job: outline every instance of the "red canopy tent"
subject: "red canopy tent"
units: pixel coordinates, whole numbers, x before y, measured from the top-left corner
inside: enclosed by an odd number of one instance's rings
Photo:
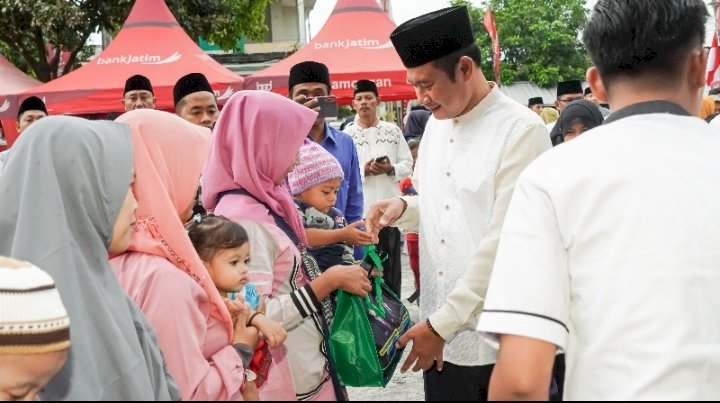
[[[186,34],[165,4],[164,0],[137,0],[122,28],[108,48],[79,69],[24,93],[8,97],[11,106],[4,112],[0,112],[0,117],[6,119],[15,118],[19,100],[33,94],[45,99],[50,114],[92,114],[124,111],[121,101],[126,79],[135,74],[142,74],[150,79],[157,99],[156,108],[169,110],[173,108],[172,88],[179,77],[192,72],[201,72],[207,77],[221,104],[233,93],[243,88],[243,79],[211,58]]]
[[[386,101],[414,99],[415,95],[413,87],[407,83],[406,71],[389,38],[390,34],[396,27],[375,0],[338,0],[330,17],[315,38],[302,48],[290,56],[267,68],[246,78],[244,88],[254,90],[268,90],[286,96],[288,95],[288,77],[291,67],[299,62],[312,60],[326,64],[330,70],[332,85],[332,93],[336,95],[339,103],[348,104],[352,101],[354,82],[360,79],[368,79],[376,81],[381,98]]]
[[[8,110],[11,104],[9,100],[6,99],[6,95],[18,93],[42,84],[41,82],[27,75],[23,72],[15,67],[14,65],[1,55],[0,56],[0,112]],[[9,135],[10,133],[14,133],[14,124],[12,128],[9,127],[6,133]],[[0,142],[0,150],[4,149]]]

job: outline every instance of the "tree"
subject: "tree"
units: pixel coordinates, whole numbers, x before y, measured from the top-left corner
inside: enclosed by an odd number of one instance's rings
[[[46,82],[77,67],[83,59],[86,42],[91,34],[100,30],[117,32],[128,15],[134,0],[0,0],[0,26],[4,27],[0,32],[0,51],[18,67]],[[238,37],[243,36],[259,40],[267,29],[264,23],[265,9],[273,0],[166,0],[167,4],[181,25],[192,38],[203,36],[224,49],[233,49]],[[61,52],[49,51],[47,49],[58,49],[70,54],[67,63],[61,67]]]
[[[525,0],[485,0],[485,6],[492,8],[501,47],[501,80],[503,84],[510,84],[515,81],[530,81],[544,87],[552,85],[560,81],[582,78],[590,64],[589,58],[579,38],[580,32],[586,20],[588,12],[585,8],[585,0],[546,0],[539,6],[537,2]],[[470,13],[477,42],[483,52],[482,71],[489,78],[493,77],[492,44],[483,23],[485,10],[471,5],[467,0],[452,0],[453,5],[467,5]]]

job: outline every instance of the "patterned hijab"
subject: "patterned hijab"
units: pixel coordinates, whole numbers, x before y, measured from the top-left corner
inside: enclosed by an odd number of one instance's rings
[[[204,207],[211,211],[216,208],[220,194],[228,190],[243,189],[270,207],[274,213],[283,218],[295,233],[302,244],[307,245],[306,234],[287,185],[276,185],[275,181],[288,171],[316,118],[317,113],[282,96],[264,91],[241,91],[232,96],[226,104],[216,125],[209,158],[203,173],[202,182]],[[265,207],[248,198],[233,198],[233,202],[223,205],[224,214],[234,220],[250,220],[274,225],[274,221]]]
[[[41,395],[44,400],[167,400],[177,396],[177,390],[164,369],[164,362],[156,341],[153,328],[123,291],[109,264],[107,249],[111,242],[114,225],[129,188],[132,172],[132,148],[130,132],[126,125],[107,121],[89,121],[75,117],[51,116],[34,123],[16,142],[0,180],[0,254],[27,261],[41,267],[53,277],[71,321],[71,347],[68,362],[61,371],[44,389]]]
[[[132,134],[134,154],[135,180],[133,188],[138,204],[136,229],[133,234],[129,250],[163,257],[193,278],[206,292],[213,306],[211,314],[225,324],[228,334],[228,341],[232,340],[233,327],[229,314],[217,290],[185,231],[180,215],[188,210],[193,204],[202,167],[206,161],[210,140],[209,129],[192,124],[173,114],[157,110],[141,109],[128,112],[120,116],[116,121],[129,124]]]

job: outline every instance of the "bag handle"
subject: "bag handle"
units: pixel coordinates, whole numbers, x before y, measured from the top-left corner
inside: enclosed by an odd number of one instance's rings
[[[367,245],[364,247],[365,251],[365,255],[370,257],[371,260],[379,272],[379,275],[373,279],[373,286],[375,293],[376,304],[374,305],[368,294],[365,297],[365,301],[369,308],[376,314],[383,319],[387,316],[382,301],[382,292],[381,285],[383,282],[382,275],[383,271],[382,260],[377,253],[375,245]]]

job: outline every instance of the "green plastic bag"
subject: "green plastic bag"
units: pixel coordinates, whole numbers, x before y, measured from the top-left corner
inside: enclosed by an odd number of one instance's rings
[[[336,300],[337,305],[329,340],[330,352],[335,362],[338,375],[342,383],[347,386],[386,386],[391,378],[404,350],[395,348],[396,340],[413,325],[408,311],[401,301],[382,281],[382,265],[373,245],[366,249],[366,255],[380,272],[380,276],[374,278],[372,295],[365,298],[339,291]]]

